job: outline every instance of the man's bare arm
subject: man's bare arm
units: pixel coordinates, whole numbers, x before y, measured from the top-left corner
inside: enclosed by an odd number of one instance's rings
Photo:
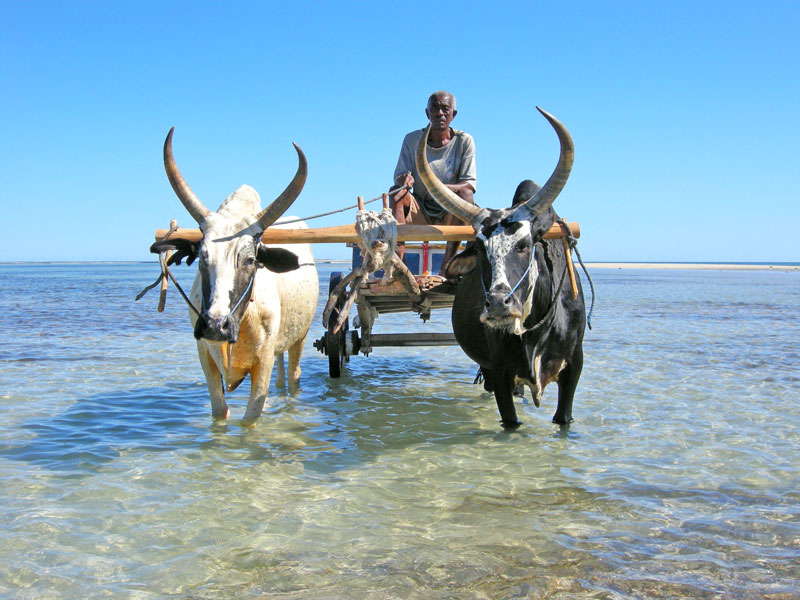
[[[468,201],[474,204],[474,195],[475,191],[471,184],[467,182],[461,182],[463,183],[449,184],[445,184],[445,185],[463,199]]]

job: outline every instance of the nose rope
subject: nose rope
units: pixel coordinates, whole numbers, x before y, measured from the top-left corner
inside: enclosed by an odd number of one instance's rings
[[[250,278],[249,283],[236,304],[230,311],[221,321],[224,321],[230,318],[233,314],[239,307],[247,296],[253,284],[256,270],[254,270]],[[201,298],[203,314],[205,314],[206,310],[205,301],[205,294],[201,294]]]
[[[239,307],[242,303],[250,290],[253,284],[256,270],[254,270],[251,276],[247,287],[242,294],[239,299],[239,300],[234,307],[225,318],[226,319],[230,318],[233,314]]]
[[[147,293],[151,289],[160,283],[163,278],[168,277],[173,283],[186,303],[200,319],[206,311],[205,294],[201,293],[201,310],[198,310],[184,291],[161,256],[159,258],[162,272],[158,279],[152,284],[141,291],[136,298],[137,301]],[[246,298],[254,283],[255,270],[250,278],[249,283],[236,304],[231,310],[225,318],[226,319],[230,318]]]
[[[577,247],[577,240],[573,235],[568,223],[564,219],[558,218],[557,222],[565,228],[567,232],[566,238],[569,246],[574,251],[583,270],[586,276],[591,289],[592,297],[590,309],[587,315],[587,324],[590,330],[592,329],[591,321],[595,303],[595,290],[593,281],[583,261],[580,253]],[[568,259],[571,260],[571,255]]]
[[[160,255],[159,260],[161,269],[161,273],[158,279],[152,284],[143,289],[136,297],[136,302],[147,293],[151,289],[160,283],[164,279],[168,277],[173,283],[186,303],[199,318],[202,314],[193,304],[176,279],[173,275],[162,255]]]
[[[556,300],[561,292],[562,288],[567,277],[567,264],[565,264],[558,287],[552,295],[550,306],[545,314],[536,324],[531,327],[523,329],[525,331],[531,331],[540,327],[555,314]],[[517,284],[506,297],[504,301],[510,297],[519,286],[530,270],[535,256],[535,246],[534,244],[529,265]],[[487,292],[484,282],[482,272],[480,277],[484,293],[485,297]],[[551,290],[555,285],[555,281],[551,278]]]
[[[533,263],[535,259],[535,253],[536,247],[534,244],[532,248],[530,260],[527,268],[520,278],[517,283],[506,296],[504,299],[504,302],[510,298],[519,287],[524,279],[527,277],[532,267]],[[482,272],[480,278],[484,294],[485,297],[488,293],[485,285],[483,277],[483,273]]]
[[[506,301],[516,291],[522,282],[528,275],[531,269],[533,262],[535,259],[535,253],[536,247],[534,244],[531,249],[531,255],[529,263],[527,268],[514,287],[505,298]]]

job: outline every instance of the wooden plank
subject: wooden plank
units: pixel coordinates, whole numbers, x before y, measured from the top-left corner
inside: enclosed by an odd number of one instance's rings
[[[360,294],[366,296],[381,296],[386,295],[393,296],[398,295],[403,296],[407,296],[408,292],[399,280],[394,279],[385,285],[382,280],[372,279],[360,288]],[[414,277],[421,292],[426,295],[431,294],[431,289],[442,283],[444,279],[438,276],[427,276],[423,275]]]
[[[159,299],[157,309],[159,313],[163,312],[165,308],[166,296],[168,288],[168,279],[162,272],[162,280],[161,282]],[[164,254],[164,265],[168,262],[172,254],[172,250],[167,250]]]
[[[263,243],[282,244],[305,243],[336,243],[359,242],[361,237],[355,232],[355,225],[336,226],[307,229],[287,229],[269,228],[262,236]],[[476,232],[469,226],[409,225],[398,225],[398,241],[450,241],[473,240]],[[199,229],[180,229],[172,233],[171,237],[196,242],[203,238]],[[563,237],[562,227],[555,223],[544,237],[548,239],[558,239]],[[580,238],[580,228],[578,222],[570,222],[569,225],[575,237]],[[168,233],[169,229],[156,229],[155,240],[160,240]]]
[[[371,348],[382,347],[401,346],[405,347],[414,346],[433,346],[458,345],[453,333],[415,333],[403,334],[399,333],[389,334],[373,334],[371,336]]]
[[[567,266],[571,285],[571,289],[573,298],[578,298],[578,291],[571,251],[569,244],[566,238],[562,238],[563,245],[565,252],[566,257],[568,258],[567,262]]]
[[[412,312],[417,313],[413,309],[410,303],[399,304],[371,303],[371,306],[376,310],[379,315],[394,313],[410,313]],[[440,305],[434,304],[430,307],[430,311],[447,310],[452,309],[452,302]]]

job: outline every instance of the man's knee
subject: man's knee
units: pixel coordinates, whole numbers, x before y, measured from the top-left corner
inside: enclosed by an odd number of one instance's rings
[[[407,210],[410,206],[413,196],[408,190],[403,190],[391,196],[390,197],[390,207],[393,209],[399,205],[400,206]]]
[[[455,191],[457,195],[464,200],[474,204],[474,191],[470,188],[466,186]]]
[[[414,201],[414,198],[412,194],[406,190],[392,196],[390,196],[390,210],[399,224],[406,224],[411,214],[411,206]]]

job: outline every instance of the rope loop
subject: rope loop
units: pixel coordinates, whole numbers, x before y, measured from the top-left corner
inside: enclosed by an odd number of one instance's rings
[[[591,318],[592,316],[595,304],[595,290],[593,281],[587,269],[577,248],[577,240],[573,235],[568,223],[563,218],[557,218],[556,221],[567,231],[566,239],[571,250],[574,250],[580,264],[586,276],[590,286],[592,297],[589,313],[587,315],[587,324],[590,330],[592,330]],[[567,257],[569,261],[571,257]]]
[[[360,207],[356,204],[335,210],[306,217],[282,221],[281,220],[280,225],[293,223],[302,221],[306,221],[347,211],[348,210]],[[389,189],[388,195],[391,195],[404,190],[411,190],[410,186],[404,186]],[[379,196],[363,202],[364,205],[372,203],[383,198],[383,194],[379,195]]]

